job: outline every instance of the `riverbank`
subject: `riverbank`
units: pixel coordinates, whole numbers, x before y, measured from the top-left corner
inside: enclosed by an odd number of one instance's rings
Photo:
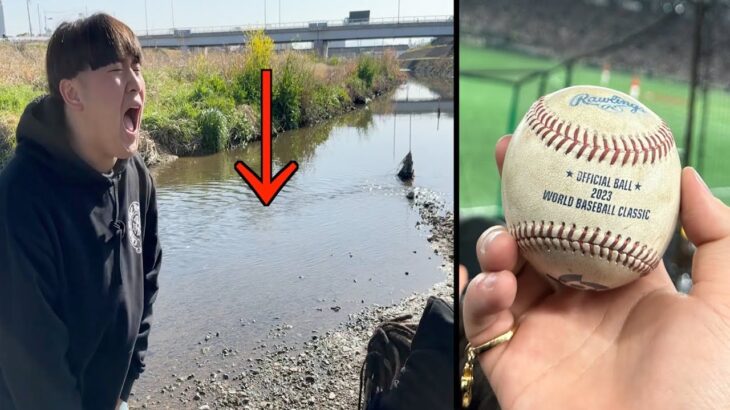
[[[400,55],[401,66],[408,69],[415,77],[453,80],[454,76],[454,45],[452,41],[445,44],[435,44],[422,47],[407,51]]]
[[[453,54],[451,57],[429,60],[416,60],[407,65],[413,75],[417,77],[426,78],[449,79],[454,79],[454,65]]]
[[[234,349],[225,348],[213,353],[205,345],[219,336],[214,333],[203,337],[200,353],[194,358],[199,370],[193,373],[169,375],[169,380],[151,392],[130,397],[130,408],[208,409],[229,408],[246,408],[251,409],[286,408],[357,409],[360,368],[364,359],[367,343],[374,329],[385,320],[410,315],[408,321],[418,323],[429,296],[437,296],[453,304],[453,213],[432,193],[426,190],[415,189],[412,205],[419,210],[420,220],[416,222],[416,228],[429,231],[427,238],[434,252],[442,258],[441,268],[445,273],[445,280],[434,285],[428,291],[415,293],[392,305],[373,305],[351,315],[334,329],[323,334],[313,333],[308,341],[296,344],[282,341],[292,327],[285,322],[271,327],[264,342],[259,345],[257,357],[245,356]],[[208,357],[212,355],[226,363],[211,367]]]
[[[311,53],[291,50],[275,54],[272,40],[260,32],[251,33],[246,47],[238,50],[184,52],[177,50],[146,49],[143,65],[147,91],[142,129],[155,144],[143,144],[141,152],[144,158],[170,159],[174,156],[196,156],[239,147],[260,139],[260,69],[272,67],[272,117],[274,134],[316,124],[365,104],[374,97],[391,90],[404,80],[405,75],[400,72],[395,55],[387,52],[381,56],[362,55],[354,59],[321,61]],[[0,168],[9,157],[15,145],[15,128],[25,106],[34,98],[45,93],[44,56],[46,44],[9,44],[0,44]],[[157,147],[160,154],[143,150]]]

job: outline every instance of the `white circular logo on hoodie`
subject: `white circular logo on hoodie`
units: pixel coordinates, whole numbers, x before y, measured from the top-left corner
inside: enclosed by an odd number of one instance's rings
[[[128,220],[127,224],[128,228],[128,239],[130,244],[133,248],[138,254],[142,252],[141,235],[141,231],[140,208],[139,202],[135,201],[130,204],[128,211]]]

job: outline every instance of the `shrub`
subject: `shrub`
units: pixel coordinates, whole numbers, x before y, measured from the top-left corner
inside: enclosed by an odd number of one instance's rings
[[[202,75],[195,80],[193,92],[190,98],[194,101],[202,101],[213,96],[219,96],[227,93],[227,88],[224,79],[219,74],[211,74],[209,75]]]
[[[188,155],[194,153],[197,149],[199,139],[197,123],[190,117],[174,119],[157,114],[144,116],[142,124],[142,128],[148,131],[153,139],[172,153],[176,155]]]
[[[147,85],[147,91],[145,105],[145,112],[144,116],[151,115],[163,115],[167,117],[175,119],[182,118],[196,118],[198,111],[193,96],[195,89],[194,83],[188,83],[173,77],[161,78],[161,76],[153,86]]]
[[[203,101],[197,104],[199,111],[211,108],[217,109],[227,116],[231,115],[235,108],[235,101],[230,97],[226,95],[219,95],[210,97]]]
[[[263,30],[260,30],[249,33],[245,51],[248,63],[255,67],[258,70],[271,67],[271,59],[274,49],[274,44],[272,39],[265,34]]]
[[[368,88],[372,87],[374,77],[378,71],[378,65],[374,57],[368,54],[364,54],[359,57],[357,62],[357,66],[356,73],[358,78],[363,81],[366,87]]]
[[[245,62],[241,71],[233,74],[233,89],[231,93],[237,104],[248,103],[258,104],[260,97],[260,73],[262,69],[271,68],[271,58],[273,54],[274,46],[273,40],[269,37],[265,35],[263,30],[248,33],[245,51]]]
[[[278,119],[281,125],[286,129],[292,129],[299,126],[301,117],[301,98],[303,87],[303,78],[302,74],[295,66],[295,62],[291,55],[288,55],[285,63],[280,75],[280,79],[276,85],[272,102],[272,114],[274,118]]]
[[[234,110],[236,103],[235,99],[229,95],[229,87],[227,87],[226,82],[220,74],[204,74],[195,81],[194,87],[189,99],[193,102],[196,108],[200,111],[209,108],[215,108],[228,116]]]
[[[303,122],[307,124],[311,124],[330,117],[334,114],[340,111],[345,104],[350,102],[349,97],[343,86],[339,85],[316,84],[311,88],[306,89],[304,95],[302,102],[302,112]]]
[[[363,80],[356,76],[353,76],[346,79],[346,86],[348,93],[350,101],[360,104],[364,103],[366,98],[368,95],[368,91],[366,86]]]
[[[250,102],[249,93],[246,89],[246,84],[244,75],[238,75],[235,79],[232,85],[231,93],[234,100],[236,104],[242,104]]]
[[[404,74],[400,72],[400,66],[395,53],[391,50],[387,50],[377,61],[378,65],[378,70],[375,81],[373,82],[372,91],[377,94],[389,89],[402,79]]]
[[[230,117],[230,125],[229,129],[230,137],[230,146],[243,146],[255,138],[256,131],[250,113],[250,107],[244,107],[240,107],[234,110]]]
[[[339,85],[335,86],[335,88],[336,93],[337,97],[340,102],[340,104],[344,106],[347,105],[352,104],[352,100],[348,92],[346,87],[343,85]]]
[[[170,118],[177,119],[192,119],[196,118],[200,110],[196,107],[193,103],[185,101],[173,105],[171,104],[166,111],[169,112]]]
[[[201,138],[202,149],[208,152],[217,152],[226,149],[228,144],[229,136],[228,122],[224,114],[219,109],[211,108],[203,111],[198,118],[198,126]]]

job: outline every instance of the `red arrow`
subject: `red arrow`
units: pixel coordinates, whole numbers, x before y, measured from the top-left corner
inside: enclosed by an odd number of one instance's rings
[[[247,165],[240,160],[235,163],[235,169],[241,177],[251,188],[264,206],[269,206],[275,197],[276,197],[283,187],[298,169],[298,163],[295,161],[291,161],[272,178],[271,137],[271,69],[261,69],[262,86],[261,99],[261,122],[262,129],[261,152],[261,178]]]

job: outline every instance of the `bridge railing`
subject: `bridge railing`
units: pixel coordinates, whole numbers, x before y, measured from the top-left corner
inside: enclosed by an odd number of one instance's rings
[[[453,15],[436,15],[434,16],[428,16],[376,18],[371,18],[367,21],[357,22],[350,22],[346,19],[336,20],[327,20],[279,23],[255,24],[223,26],[193,27],[177,27],[168,29],[136,30],[137,36],[174,35],[177,33],[183,35],[198,33],[207,33],[241,31],[244,32],[253,31],[262,29],[268,31],[290,29],[308,29],[315,30],[326,29],[330,27],[374,25],[391,24],[408,24],[449,22],[453,23]]]

